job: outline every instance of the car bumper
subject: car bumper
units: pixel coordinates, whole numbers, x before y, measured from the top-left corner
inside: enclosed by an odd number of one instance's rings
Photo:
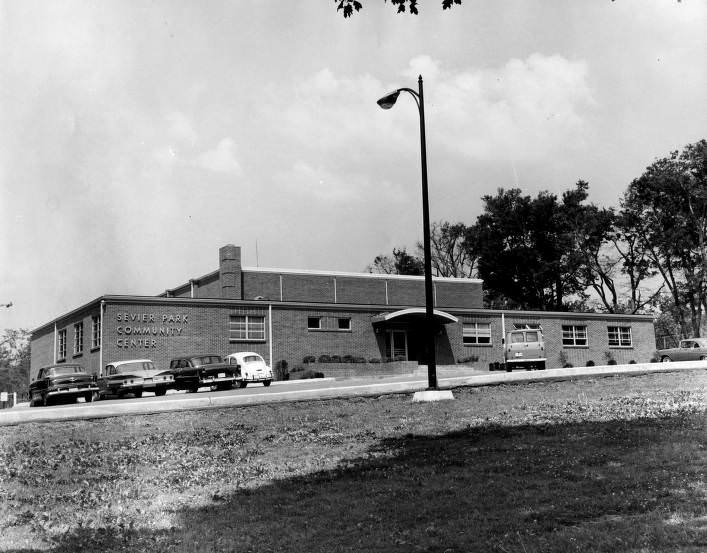
[[[47,396],[50,397],[66,396],[73,395],[78,396],[82,395],[86,393],[92,393],[98,391],[98,387],[94,386],[89,386],[87,387],[80,387],[72,388],[57,390],[51,390],[47,392]]]
[[[264,376],[254,376],[244,377],[239,380],[241,380],[245,382],[252,383],[257,383],[272,380],[272,376],[262,375]]]
[[[236,377],[231,376],[229,377],[207,377],[199,379],[199,385],[205,386],[217,384],[222,383],[227,383],[236,381]]]

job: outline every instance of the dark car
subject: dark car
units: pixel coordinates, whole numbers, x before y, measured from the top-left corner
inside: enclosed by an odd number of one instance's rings
[[[144,391],[154,392],[156,396],[164,395],[168,389],[174,386],[173,376],[169,371],[156,369],[154,363],[149,359],[136,359],[109,363],[98,379],[97,400],[109,395],[121,398],[128,394],[132,394],[137,398],[142,397]]]
[[[220,355],[211,354],[184,356],[172,359],[170,363],[170,372],[173,374],[176,388],[186,390],[192,393],[196,392],[201,387],[210,386],[220,390],[231,389],[240,377],[240,369],[225,362]]]
[[[46,366],[40,369],[35,380],[30,385],[30,407],[41,405],[46,406],[59,399],[75,401],[82,397],[88,402],[92,401],[93,395],[98,389],[92,376],[86,373],[82,365],[68,364]]]

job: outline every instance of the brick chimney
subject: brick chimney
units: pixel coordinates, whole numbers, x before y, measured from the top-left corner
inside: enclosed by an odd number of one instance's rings
[[[221,287],[221,297],[225,299],[242,299],[241,278],[241,247],[229,244],[220,248],[219,253],[219,275]]]

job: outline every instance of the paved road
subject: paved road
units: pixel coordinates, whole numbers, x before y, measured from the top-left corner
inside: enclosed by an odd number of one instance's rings
[[[29,408],[27,404],[21,404],[11,409],[0,410],[0,426],[34,422],[64,420],[101,418],[124,415],[250,405],[268,403],[378,395],[394,393],[410,393],[427,389],[428,384],[425,368],[412,375],[342,379],[320,379],[300,381],[275,382],[269,387],[250,384],[244,389],[212,392],[205,388],[195,394],[171,391],[166,396],[156,397],[148,393],[140,399],[104,400],[88,404],[78,403],[45,407]],[[445,390],[461,386],[483,386],[496,384],[569,379],[624,374],[642,374],[683,370],[707,370],[707,361],[697,361],[663,364],[643,364],[554,369],[539,371],[491,372],[484,370],[465,368],[440,368],[438,372],[438,387]]]

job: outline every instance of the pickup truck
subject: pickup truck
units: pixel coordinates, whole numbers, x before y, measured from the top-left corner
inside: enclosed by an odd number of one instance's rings
[[[174,378],[176,388],[186,390],[191,393],[197,392],[200,387],[215,387],[219,390],[231,389],[240,378],[240,370],[236,365],[232,365],[224,361],[220,355],[212,354],[201,354],[199,355],[191,355],[174,358],[170,361],[170,371]]]
[[[506,372],[510,372],[514,369],[537,370],[541,370],[545,369],[546,358],[544,348],[544,338],[541,329],[520,329],[507,332],[505,338],[503,345],[504,360],[502,365]]]
[[[98,389],[92,376],[88,374],[81,365],[69,364],[61,364],[40,368],[36,378],[31,383],[29,388],[30,396],[30,407],[39,405],[46,406],[58,399],[64,399],[74,401],[82,396],[86,402],[92,401],[93,395]]]

